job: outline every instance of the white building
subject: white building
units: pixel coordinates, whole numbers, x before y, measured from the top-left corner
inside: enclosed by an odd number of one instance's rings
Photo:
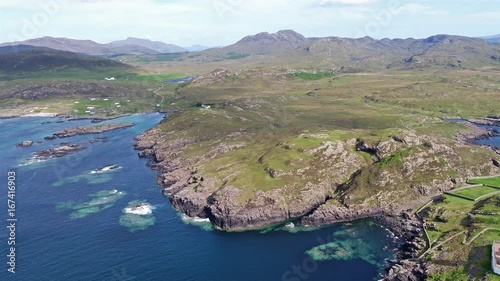
[[[500,275],[500,241],[496,241],[493,243],[492,250],[492,268],[494,272],[498,275]]]

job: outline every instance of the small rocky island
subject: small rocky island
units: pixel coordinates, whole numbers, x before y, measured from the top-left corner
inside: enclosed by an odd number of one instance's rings
[[[79,135],[94,134],[98,134],[119,129],[124,128],[130,127],[134,126],[134,123],[126,122],[128,123],[119,123],[105,124],[97,126],[79,126],[65,129],[59,132],[55,133],[51,136],[46,137],[45,139],[49,140],[57,138],[64,138]]]
[[[32,146],[33,142],[34,141],[25,140],[27,141],[23,141],[15,145],[18,147],[28,147]]]
[[[71,144],[65,143],[66,144],[62,144],[58,147],[49,149],[39,150],[34,153],[34,157],[37,159],[48,159],[54,157],[62,157],[67,155],[73,153],[80,151],[86,148],[86,146],[80,143],[75,143]]]

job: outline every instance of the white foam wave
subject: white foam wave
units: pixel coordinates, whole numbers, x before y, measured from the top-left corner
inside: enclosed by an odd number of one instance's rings
[[[187,223],[210,223],[210,220],[207,218],[194,217],[190,217],[184,214],[182,214],[182,220]]]
[[[124,213],[140,215],[151,215],[154,208],[153,206],[147,203],[141,203],[143,204],[138,204],[134,206],[124,208],[123,211]]]
[[[54,158],[42,158],[34,157],[30,159],[27,159],[22,163],[18,165],[18,167],[27,166],[37,164],[48,161]]]
[[[117,165],[110,165],[108,166],[107,166],[91,171],[90,174],[97,174],[104,173],[121,169],[121,167]]]

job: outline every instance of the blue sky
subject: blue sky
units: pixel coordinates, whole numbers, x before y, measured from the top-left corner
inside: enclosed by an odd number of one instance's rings
[[[292,29],[308,37],[332,36],[351,37],[370,36],[376,38],[422,38],[437,34],[452,34],[470,36],[492,35],[500,33],[500,0],[457,1],[445,0],[264,0],[129,0],[26,0],[20,1],[0,0],[0,42],[15,41],[45,36],[67,37],[81,39],[89,39],[103,43],[132,36],[158,40],[183,46],[198,44],[216,46],[232,44],[244,36],[264,31],[275,32],[281,29]]]

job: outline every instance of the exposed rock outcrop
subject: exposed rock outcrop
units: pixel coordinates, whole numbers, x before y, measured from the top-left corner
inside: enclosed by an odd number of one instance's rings
[[[294,186],[286,185],[274,189],[270,191],[257,191],[253,193],[249,193],[235,186],[225,184],[199,174],[196,168],[192,168],[191,163],[192,159],[183,159],[178,152],[197,141],[195,139],[183,138],[177,138],[170,141],[159,141],[165,133],[153,129],[136,138],[137,142],[136,149],[140,150],[139,156],[154,159],[150,166],[154,169],[163,173],[158,177],[158,183],[164,187],[163,192],[168,195],[174,207],[189,216],[208,217],[216,227],[226,230],[240,230],[264,227],[306,215],[321,205],[332,196],[336,186],[348,179],[351,174],[366,164],[362,157],[356,154],[351,145],[340,141],[333,142],[325,141],[319,147],[303,152],[315,157],[317,165],[313,173],[309,171],[310,167],[289,172],[280,171],[267,166],[265,154],[261,160],[262,170],[266,171],[274,178],[293,176],[306,181],[303,185],[298,184]],[[223,142],[205,154],[204,158],[211,159],[234,150],[246,147],[244,143],[227,144]],[[286,145],[282,145],[276,149],[286,149]]]
[[[462,132],[458,135],[458,137],[461,141],[466,142],[472,143],[480,139],[487,139],[492,137],[498,134],[494,132],[483,127],[477,126],[475,125],[489,125],[487,121],[483,122],[480,120],[475,120],[465,124],[469,129],[468,131]]]
[[[18,147],[28,147],[32,146],[33,142],[34,141],[32,141],[26,140],[28,141],[23,141],[15,145]]]
[[[426,267],[426,259],[418,259],[419,252],[424,249],[427,245],[423,235],[423,221],[412,212],[410,210],[397,214],[387,214],[383,216],[376,217],[381,223],[390,229],[396,236],[400,238],[401,243],[399,246],[399,250],[396,255],[396,259],[389,262],[389,265],[386,269],[386,274],[383,281],[400,281],[407,280],[422,281],[426,280],[428,273]]]
[[[63,130],[45,138],[48,140],[58,138],[64,138],[79,135],[94,134],[98,134],[110,131],[133,126],[135,125],[132,123],[111,123],[109,124],[105,124],[98,126],[81,126],[69,128]]]
[[[420,136],[410,133],[405,133],[395,137],[370,144],[368,141],[358,140],[358,150],[361,144],[363,149],[370,149],[379,161],[373,165],[368,165],[362,168],[359,173],[349,184],[342,188],[339,194],[343,203],[347,205],[374,205],[397,211],[403,208],[412,208],[422,204],[432,197],[440,194],[464,183],[467,177],[498,174],[499,170],[495,163],[500,158],[487,149],[457,141],[426,136]]]
[[[386,276],[381,280],[386,281],[423,281],[427,280],[426,270],[422,264],[418,262],[414,262],[405,260],[407,261],[400,261],[393,264],[388,270]]]
[[[86,148],[87,147],[80,143],[76,143],[72,144],[63,144],[56,148],[47,149],[43,150],[39,150],[34,153],[35,158],[41,159],[45,159],[55,157],[62,157],[67,155],[73,153],[77,152]]]
[[[472,123],[479,125],[487,125],[496,126],[500,126],[500,116],[488,116],[487,118],[481,119],[474,119],[468,120]]]
[[[184,149],[198,143],[196,138],[179,137],[175,132],[165,132],[158,129],[152,129],[137,138],[136,149],[141,150],[138,156],[153,159],[148,165],[161,173],[157,182],[164,187],[163,191],[176,209],[190,216],[208,217],[216,227],[225,230],[240,230],[263,227],[289,220],[302,217],[302,223],[312,225],[322,225],[355,220],[393,213],[405,208],[417,206],[430,198],[465,182],[465,177],[497,173],[498,169],[494,164],[498,159],[484,149],[463,143],[426,136],[418,136],[410,132],[405,132],[375,141],[353,139],[346,141],[324,141],[317,147],[301,151],[315,159],[309,165],[285,171],[277,168],[266,159],[275,157],[272,149],[259,159],[259,163],[272,179],[284,179],[295,178],[294,183],[276,187],[268,191],[258,190],[251,192],[235,185],[202,175],[196,167],[201,159],[213,159],[237,149],[246,148],[246,143],[220,143],[199,158],[182,156]],[[370,152],[376,164],[369,164],[355,149]],[[286,151],[294,148],[281,143],[273,149]],[[462,155],[471,153],[478,159],[464,159]],[[290,165],[300,164],[303,159],[298,159]],[[460,172],[455,177],[449,177],[456,171]]]
[[[320,226],[337,223],[344,222],[348,222],[368,218],[372,218],[378,215],[381,215],[385,212],[382,208],[374,206],[358,205],[347,206],[349,207],[337,205],[334,199],[332,204],[328,202],[322,205],[309,215],[302,218],[301,223],[307,225]]]

